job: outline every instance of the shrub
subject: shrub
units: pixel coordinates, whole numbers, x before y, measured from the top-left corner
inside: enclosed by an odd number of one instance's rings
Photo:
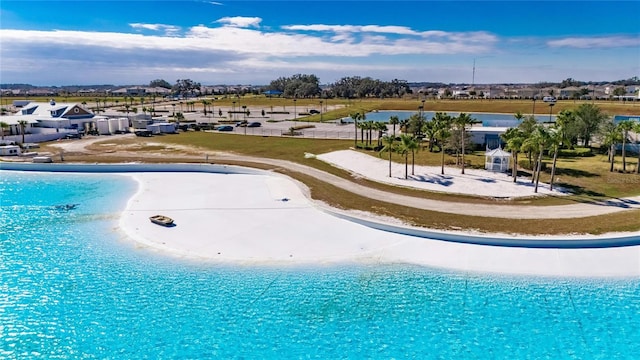
[[[593,152],[592,152],[591,148],[578,147],[580,148],[570,149],[560,149],[558,153],[559,158],[560,157],[587,157],[594,156]]]

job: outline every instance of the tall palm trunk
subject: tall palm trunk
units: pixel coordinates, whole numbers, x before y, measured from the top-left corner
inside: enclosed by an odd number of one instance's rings
[[[391,179],[392,175],[392,149],[389,149],[389,176]]]
[[[444,175],[444,165],[445,153],[444,149],[441,149],[441,175]]]
[[[412,150],[412,175],[415,175],[414,171],[415,163],[415,151]]]
[[[405,179],[408,179],[408,153],[405,153]]]
[[[462,158],[462,167],[461,174],[465,174],[465,161],[464,157],[465,153],[465,145],[464,134],[465,130],[463,125],[461,132],[461,140]]]
[[[550,183],[550,190],[553,191],[554,181],[556,167],[558,151],[559,147],[557,145],[554,150],[554,154],[553,158],[551,174]]]
[[[517,172],[518,164],[517,166],[518,152],[514,150],[513,155],[514,160],[512,174],[513,178],[513,182],[516,183],[517,181]]]
[[[626,132],[623,132],[622,145],[622,151],[623,173],[626,173],[626,149],[625,151],[626,143],[626,139],[627,135]]]
[[[638,136],[636,136],[636,140],[638,155],[637,163],[635,171],[635,174],[639,174],[640,172],[640,143],[638,140]],[[636,130],[639,132],[640,132],[640,129]]]
[[[609,152],[610,152],[610,162],[611,160],[610,167],[610,172],[612,172],[614,171],[614,167],[615,149],[615,144],[611,144]]]
[[[355,129],[354,136],[354,148],[357,149],[357,138],[358,124],[356,119],[354,119],[354,125]]]
[[[537,193],[538,191],[538,185],[540,177],[541,169],[542,165],[541,167],[542,160],[543,150],[541,147],[538,157],[537,164],[537,171],[534,173],[536,174],[535,179],[535,186],[534,193]]]

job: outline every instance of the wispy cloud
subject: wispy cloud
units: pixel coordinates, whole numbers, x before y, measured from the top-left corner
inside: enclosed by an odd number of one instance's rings
[[[629,47],[640,47],[640,36],[633,37],[631,36],[604,36],[602,37],[569,37],[561,39],[553,40],[547,42],[548,46],[556,48],[564,47],[585,49],[594,48],[606,48]]]
[[[286,25],[282,27],[285,30],[302,31],[331,32],[338,33],[352,33],[357,32],[380,33],[406,35],[417,35],[419,33],[407,27],[401,26],[390,26],[368,25],[363,26],[349,25],[334,25],[317,24],[313,25]]]
[[[135,23],[130,23],[129,26],[135,29],[140,30],[162,31],[166,34],[172,36],[177,34],[181,29],[180,27],[171,25],[161,24],[157,24]]]
[[[216,21],[216,23],[224,24],[224,25],[228,26],[245,28],[250,27],[255,27],[255,28],[259,27],[260,23],[262,19],[258,17],[247,17],[238,16],[234,17],[224,17]]]

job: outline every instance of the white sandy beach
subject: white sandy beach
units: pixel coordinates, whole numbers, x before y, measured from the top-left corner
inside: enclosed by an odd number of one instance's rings
[[[209,261],[243,264],[282,265],[354,263],[405,263],[452,269],[461,271],[581,277],[624,276],[640,276],[640,246],[621,247],[601,249],[535,249],[473,245],[426,239],[378,230],[330,215],[306,197],[302,186],[290,179],[279,175],[235,175],[196,173],[151,173],[132,174],[140,185],[139,191],[130,199],[119,224],[125,233],[144,247],[156,249],[173,255]],[[148,218],[156,213],[173,217],[176,227],[165,228],[151,223]]]

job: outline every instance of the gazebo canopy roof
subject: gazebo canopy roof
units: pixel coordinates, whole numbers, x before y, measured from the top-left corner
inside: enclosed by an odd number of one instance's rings
[[[503,150],[500,147],[492,150],[489,150],[485,152],[485,156],[496,157],[510,157],[511,155],[510,153]]]

